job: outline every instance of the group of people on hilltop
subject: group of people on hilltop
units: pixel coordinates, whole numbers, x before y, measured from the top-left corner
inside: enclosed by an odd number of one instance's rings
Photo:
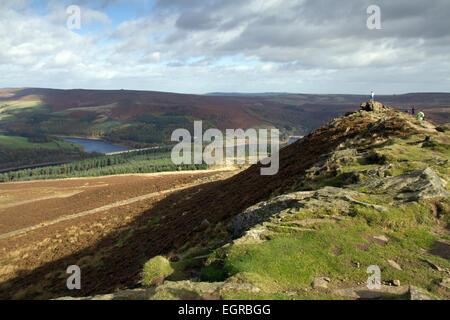
[[[419,121],[421,121],[423,120],[425,116],[423,112],[421,111],[419,111],[416,116]],[[370,97],[370,101],[374,101],[374,98],[375,94],[373,90],[372,89]],[[414,115],[415,115],[415,110],[416,112],[414,105],[411,109],[411,114]],[[405,110],[406,113],[409,113],[408,110]]]

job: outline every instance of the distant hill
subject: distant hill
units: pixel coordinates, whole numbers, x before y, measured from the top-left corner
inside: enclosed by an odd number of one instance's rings
[[[244,94],[236,93],[215,93],[207,95],[182,94],[148,91],[116,90],[65,90],[34,88],[0,89],[0,132],[17,136],[70,135],[101,138],[133,147],[144,147],[168,142],[172,131],[177,128],[191,128],[194,120],[203,120],[204,128],[213,127],[223,130],[229,128],[275,127],[281,130],[284,139],[291,135],[304,135],[323,125],[328,121],[353,110],[355,105],[367,100],[367,96],[359,95],[324,95],[277,93]],[[423,109],[427,117],[439,123],[448,122],[450,110],[450,93],[413,93],[403,95],[377,96],[377,100],[400,109],[409,109],[414,106],[418,109]]]
[[[293,94],[291,93],[281,92],[277,92],[257,93],[246,93],[232,92],[228,93],[224,92],[214,92],[212,93],[208,93],[205,95],[212,96],[226,96],[245,97],[264,97],[279,96]]]

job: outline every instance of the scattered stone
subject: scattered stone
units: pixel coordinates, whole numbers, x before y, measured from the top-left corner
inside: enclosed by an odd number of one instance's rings
[[[401,284],[400,280],[393,280],[392,282],[393,286],[399,287]]]
[[[373,236],[373,238],[382,242],[385,244],[389,242],[390,240],[387,236],[383,235],[379,235],[377,236]]]
[[[440,272],[443,272],[446,271],[432,262],[426,259],[424,261],[429,264],[431,268]]]
[[[362,174],[369,176],[371,178],[383,178],[387,177],[391,175],[392,164],[385,164],[387,165],[376,166],[378,167],[366,169],[361,171],[361,175]]]
[[[389,265],[393,268],[397,270],[400,270],[401,272],[402,269],[400,265],[396,262],[394,260],[390,260],[388,259],[387,261]]]
[[[328,289],[328,284],[331,280],[329,278],[325,277],[315,277],[311,285],[315,289]]]

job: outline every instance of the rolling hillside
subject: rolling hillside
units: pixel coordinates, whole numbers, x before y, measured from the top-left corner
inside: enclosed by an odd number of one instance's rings
[[[304,135],[321,126],[331,119],[351,110],[351,106],[367,99],[363,96],[352,95],[269,94],[255,95],[197,95],[144,91],[115,90],[64,90],[29,88],[22,89],[0,89],[0,131],[18,135],[28,134],[43,135],[72,135],[101,137],[110,141],[123,143],[132,146],[147,146],[168,142],[171,132],[177,128],[190,128],[194,120],[204,120],[204,127],[214,127],[222,130],[228,128],[275,127],[279,129],[286,135]],[[450,111],[450,94],[419,94],[392,96],[379,96],[380,101],[401,109],[409,108],[424,109],[427,116],[438,122],[447,122]]]
[[[449,142],[448,127],[434,125],[376,102],[344,117],[336,119],[280,151],[280,170],[276,176],[261,176],[259,164],[228,178],[173,192],[166,197],[140,207],[133,207],[134,216],[129,219],[119,219],[122,224],[101,238],[93,237],[95,223],[85,225],[82,233],[48,235],[49,240],[35,250],[31,234],[27,259],[8,257],[4,270],[20,270],[8,274],[0,288],[0,297],[53,297],[71,295],[84,296],[115,292],[99,299],[314,299],[403,298],[432,297],[448,299],[448,221],[449,195],[448,172]],[[68,292],[61,275],[67,266],[76,262],[83,266],[83,288],[78,292]],[[365,289],[366,269],[373,264],[382,269],[382,290],[374,291]],[[18,247],[23,238],[10,238],[1,244]],[[42,252],[44,263],[33,250]],[[26,288],[14,292],[10,288]],[[124,215],[131,210],[119,210]],[[76,247],[82,240],[84,247]],[[106,217],[111,221],[113,212]],[[117,292],[130,287],[135,289]]]

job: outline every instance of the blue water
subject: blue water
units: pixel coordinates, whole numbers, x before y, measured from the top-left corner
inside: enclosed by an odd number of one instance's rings
[[[105,141],[99,140],[86,139],[76,138],[62,138],[62,139],[84,147],[84,151],[87,152],[96,152],[105,154],[106,153],[110,153],[131,150],[128,148],[112,144]]]

